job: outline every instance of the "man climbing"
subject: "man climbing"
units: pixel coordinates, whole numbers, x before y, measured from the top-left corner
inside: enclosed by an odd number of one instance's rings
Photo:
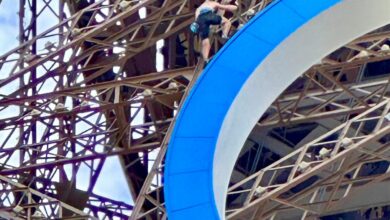
[[[236,5],[226,5],[210,0],[205,0],[205,2],[198,7],[195,13],[195,22],[191,26],[191,30],[194,32],[198,32],[202,41],[202,55],[207,65],[209,61],[209,54],[211,46],[209,37],[210,25],[222,25],[223,30],[222,31],[222,38],[227,40],[231,25],[231,22],[226,18],[222,16],[217,14],[217,10],[226,10],[232,12],[238,9]]]

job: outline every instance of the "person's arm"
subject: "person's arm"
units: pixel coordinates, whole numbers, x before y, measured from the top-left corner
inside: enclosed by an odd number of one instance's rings
[[[216,7],[221,10],[226,10],[231,12],[235,12],[233,11],[237,10],[238,7],[235,5],[226,5],[218,3],[216,3]]]
[[[198,17],[200,12],[198,7],[195,12],[195,19],[196,21]]]

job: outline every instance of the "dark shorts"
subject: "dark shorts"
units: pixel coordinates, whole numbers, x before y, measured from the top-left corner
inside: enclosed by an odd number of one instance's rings
[[[198,16],[197,22],[199,25],[199,34],[202,40],[207,38],[209,37],[210,25],[220,25],[222,21],[222,17],[219,15],[213,12],[208,12]]]

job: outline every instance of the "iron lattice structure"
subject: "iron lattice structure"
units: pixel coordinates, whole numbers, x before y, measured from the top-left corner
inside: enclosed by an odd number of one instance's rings
[[[203,63],[198,61],[200,40],[189,32],[188,26],[193,20],[194,8],[202,1],[190,0],[19,0],[19,46],[0,57],[0,109],[1,113],[0,124],[0,179],[2,195],[0,199],[0,216],[9,219],[166,219],[163,190],[164,159],[171,130],[182,101],[201,71]],[[329,55],[306,72],[279,97],[260,120],[247,141],[232,177],[227,206],[227,218],[232,219],[257,219],[274,218],[287,210],[298,210],[303,217],[318,217],[330,212],[332,206],[359,189],[388,178],[388,171],[366,177],[358,174],[366,164],[389,160],[385,152],[389,141],[385,138],[389,131],[385,118],[389,110],[389,70],[385,68],[374,77],[365,77],[371,66],[379,64],[387,66],[390,55],[386,47],[390,35],[389,28],[384,27],[353,41]],[[94,188],[106,159],[115,156],[119,158],[135,205],[113,200],[94,193]],[[271,0],[240,0],[237,14],[226,14],[237,29],[272,2]],[[300,129],[308,124],[317,125],[297,143],[279,135],[281,130]],[[164,58],[163,71],[156,72],[156,43],[163,39],[165,44],[161,51]],[[57,19],[54,26],[42,31],[38,27],[48,12]],[[75,187],[80,180],[81,169],[88,171],[88,183],[85,191]],[[266,158],[261,145],[265,140],[267,151],[278,156],[267,163],[259,163],[259,157]],[[214,54],[222,45],[219,36],[219,29],[214,29],[213,48]],[[304,185],[304,190],[288,192],[312,178],[320,178],[313,184]],[[323,147],[329,153],[325,157],[318,154]],[[319,193],[330,196],[326,199],[318,200]],[[252,166],[242,166],[241,161],[251,162]],[[277,177],[282,173],[288,177],[284,181]],[[248,152],[256,151],[255,161]],[[140,10],[144,10],[145,16],[140,16]]]

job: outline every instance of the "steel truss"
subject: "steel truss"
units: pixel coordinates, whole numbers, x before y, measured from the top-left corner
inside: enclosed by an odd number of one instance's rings
[[[185,29],[192,20],[195,1],[128,1],[126,6],[121,5],[121,1],[98,1],[82,6],[80,1],[60,1],[58,10],[52,6],[53,1],[24,0],[20,2],[20,46],[0,57],[0,64],[3,77],[0,81],[2,99],[0,104],[3,112],[7,112],[7,117],[1,118],[1,128],[3,132],[1,156],[2,171],[0,175],[12,177],[18,182],[22,182],[41,192],[86,209],[89,214],[101,218],[126,218],[134,207],[93,194],[93,189],[107,156],[120,155],[132,194],[136,198],[147,174],[149,164],[148,154],[159,148],[173,117],[173,113],[194,73],[194,67],[155,73],[155,67],[147,68],[139,61],[149,55],[155,57],[155,49],[151,48],[159,39],[167,39],[171,46],[168,58],[170,68],[175,67],[178,54],[175,53],[175,39],[179,37],[185,40],[189,51],[185,55],[189,66],[195,64],[195,52],[196,40]],[[38,34],[37,23],[45,11],[51,11],[59,20],[58,24]],[[81,166],[90,170],[90,182],[86,193],[79,191],[74,187]],[[114,82],[107,82],[113,67],[120,68]],[[76,204],[67,197],[76,196],[85,196],[83,204]],[[25,6],[31,14],[31,20],[26,27]],[[136,124],[133,120],[140,116],[145,117],[144,123]],[[139,19],[139,9],[146,10],[146,18]],[[18,163],[12,162],[16,154],[20,158]],[[15,136],[19,139],[18,144],[12,141]],[[42,3],[44,7],[38,8],[37,3]],[[154,61],[149,61],[151,66],[155,66]],[[66,172],[64,168],[69,168],[72,172]],[[67,187],[60,188],[58,182]],[[9,112],[18,107],[19,111]],[[24,205],[28,205],[29,201],[23,201]],[[70,10],[71,14],[67,13],[66,8]],[[217,49],[218,41],[214,41]],[[20,85],[14,86],[18,80]]]
[[[1,139],[0,144],[0,179],[7,196],[1,200],[0,215],[29,220],[38,208],[49,206],[47,213],[41,213],[47,218],[54,218],[145,219],[165,219],[165,214],[162,179],[165,154],[176,111],[180,110],[180,104],[200,70],[201,63],[195,67],[199,41],[188,32],[187,27],[193,20],[194,5],[200,2],[191,0],[157,0],[129,1],[124,6],[121,0],[100,0],[81,6],[82,1],[59,1],[58,8],[53,8],[53,0],[20,0],[20,46],[0,57],[1,78],[0,83],[0,110],[8,116],[0,118]],[[354,41],[323,59],[322,63],[314,66],[296,83],[304,84],[303,88],[293,87],[280,96],[260,120],[257,127],[262,130],[322,119],[344,117],[380,108],[388,96],[388,78],[384,77],[369,81],[362,81],[354,76],[369,63],[388,60],[390,54],[380,49],[390,35],[386,30],[378,30]],[[94,194],[93,190],[106,158],[112,156],[119,156],[136,206],[129,205]],[[228,15],[236,26],[245,23],[255,13],[263,9],[271,0],[240,0],[240,12],[235,15]],[[168,48],[163,54],[166,62],[162,73],[155,70],[155,43],[164,38]],[[36,25],[47,10],[58,18],[58,24],[40,33]],[[81,167],[89,171],[89,183],[86,191],[77,190],[76,184]],[[258,198],[254,200],[252,195],[249,203],[240,208],[240,213],[252,213]],[[308,172],[291,178],[307,177],[321,165],[318,160]],[[264,215],[272,215],[284,206],[260,211]],[[212,44],[216,52],[221,45],[217,33]],[[362,147],[352,147],[337,153],[350,152],[361,152]],[[346,161],[344,169],[357,169],[358,165]],[[181,43],[187,48],[183,55],[177,51]],[[33,15],[25,27],[28,9]],[[140,9],[147,11],[145,18],[140,18]],[[333,157],[322,162],[329,164],[333,161]],[[308,159],[304,156],[295,166]],[[139,117],[145,118],[142,123],[136,122]],[[322,188],[333,183],[325,181]],[[71,197],[78,197],[80,201],[72,201]],[[36,2],[40,2],[44,5],[39,9]],[[339,184],[349,184],[348,180],[344,180]],[[360,181],[358,176],[349,181]],[[184,56],[185,64],[178,62]],[[295,206],[302,206],[299,199]],[[312,215],[311,208],[305,215]],[[373,139],[380,136],[372,133]],[[374,160],[372,155],[365,160]],[[12,162],[16,156],[18,163]],[[115,66],[117,74],[112,73]],[[15,210],[18,205],[23,209]]]
[[[284,206],[287,206],[303,210],[303,218],[310,214],[321,214],[326,212],[335,201],[343,199],[356,189],[388,178],[388,172],[370,179],[359,180],[359,172],[362,166],[373,160],[388,160],[388,154],[389,139],[384,137],[390,135],[390,126],[385,117],[389,113],[390,105],[389,99],[385,99],[384,101],[325,134],[255,174],[228,189],[230,194],[239,194],[243,196],[243,205],[232,210],[228,210],[228,218],[237,218],[242,212],[248,214],[248,209],[252,209],[254,219],[265,218],[274,218],[278,214],[277,210]],[[304,192],[300,192],[295,195],[294,191],[299,191],[298,186],[314,176],[315,180],[309,187],[305,186]],[[358,182],[361,184],[351,184]],[[370,128],[366,129],[369,124]]]
[[[382,138],[389,135],[388,124],[384,118],[389,110],[388,100],[390,79],[388,73],[374,79],[361,80],[367,65],[388,60],[388,50],[383,50],[383,44],[388,43],[387,39],[388,32],[384,28],[352,42],[325,58],[320,63],[312,67],[274,102],[260,120],[254,130],[266,133],[275,128],[282,127],[291,127],[308,122],[320,122],[329,119],[334,119],[339,122],[347,121],[328,133],[304,145],[287,155],[282,155],[281,159],[253,174],[231,184],[228,197],[235,198],[231,206],[228,205],[227,215],[228,219],[276,219],[294,215],[296,219],[316,218],[331,212],[332,208],[338,201],[350,196],[352,192],[384,180],[388,177],[387,171],[381,175],[361,176],[359,172],[364,166],[389,160],[379,154],[386,154],[387,140]],[[352,148],[358,151],[339,151],[346,140],[351,140]],[[368,123],[376,129],[367,130]],[[319,155],[321,150],[323,155],[326,151],[326,157]],[[365,48],[356,46],[364,43]],[[374,148],[367,150],[363,147]],[[312,173],[311,170],[319,171]],[[379,131],[380,126],[384,128]],[[352,154],[343,154],[348,152]]]
[[[13,214],[5,215],[0,213],[0,216],[5,217],[11,219],[18,219],[45,218],[54,218],[58,217],[62,219],[84,219],[88,217],[88,215],[82,211],[68,205],[56,199],[42,193],[29,187],[14,181],[13,180],[3,176],[0,176],[0,182],[1,194],[6,196],[2,196],[1,203],[9,205],[6,207],[2,207],[0,210],[15,213]],[[28,204],[24,204],[26,200]],[[11,200],[14,196],[14,201]]]

